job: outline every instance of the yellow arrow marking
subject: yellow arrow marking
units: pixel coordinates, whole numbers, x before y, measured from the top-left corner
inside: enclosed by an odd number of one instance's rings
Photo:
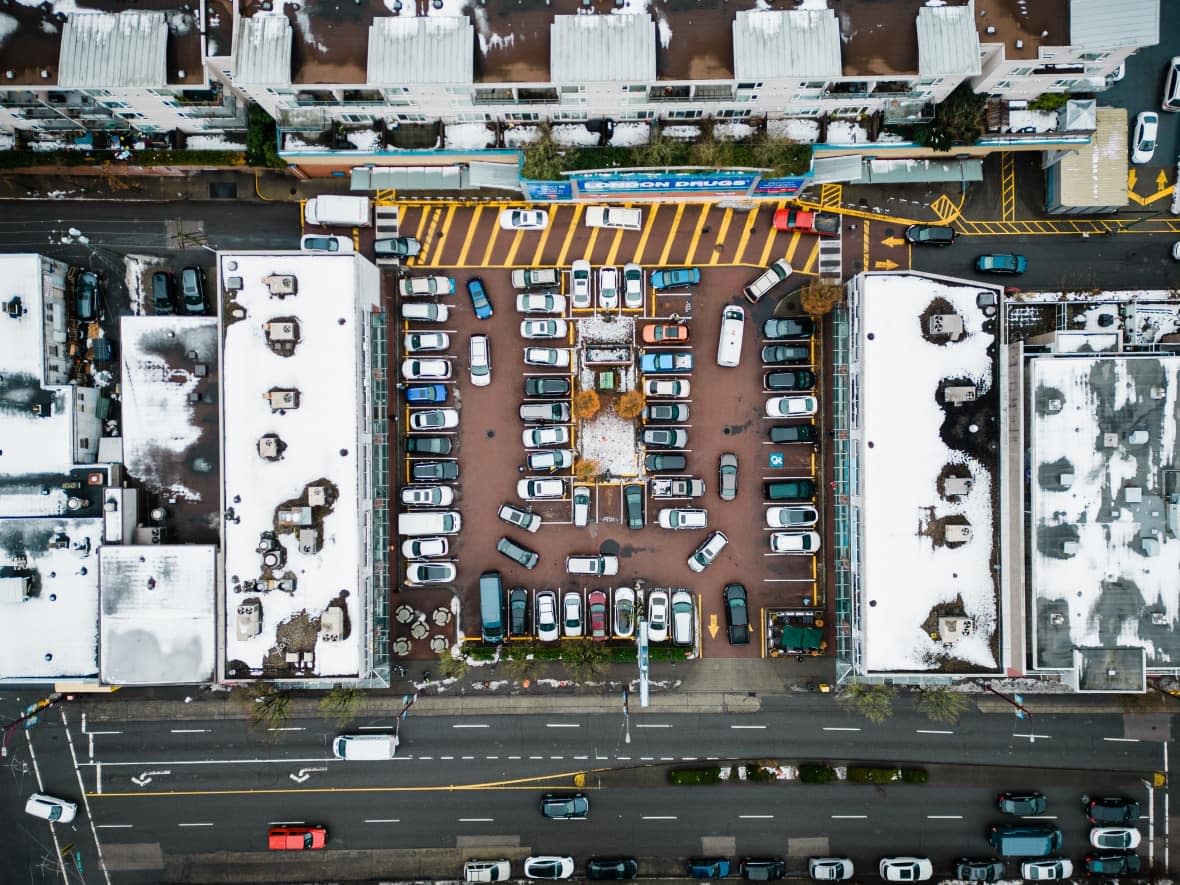
[[[1132,190],[1134,189],[1137,179],[1137,171],[1133,168],[1128,171],[1128,188]]]
[[[898,267],[897,263],[887,259],[885,260],[875,260],[874,265],[876,269],[891,270]]]
[[[1166,186],[1167,182],[1167,175],[1165,171],[1161,170],[1157,176],[1156,180],[1157,188],[1162,189]]]
[[[712,638],[715,638],[719,630],[717,615],[715,613],[710,615],[708,629]]]
[[[881,241],[882,244],[888,247],[894,247],[902,245],[906,242],[903,238],[894,237],[890,236]]]

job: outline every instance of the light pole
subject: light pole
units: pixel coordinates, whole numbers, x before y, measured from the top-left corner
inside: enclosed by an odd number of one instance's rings
[[[1015,694],[1010,698],[993,688],[990,684],[984,683],[983,686],[986,690],[999,697],[1015,708],[1014,713],[1017,719],[1022,720],[1027,719],[1029,724],[1030,732],[1028,736],[1031,744],[1035,742],[1035,735],[1032,723],[1033,713],[1024,706],[1022,694]]]
[[[625,744],[630,744],[631,738],[629,727],[629,687],[624,684],[622,696],[622,705],[624,722],[625,734],[624,740]]]

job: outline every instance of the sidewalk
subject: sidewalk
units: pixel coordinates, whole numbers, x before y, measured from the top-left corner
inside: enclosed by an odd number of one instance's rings
[[[169,168],[147,171],[140,167],[72,167],[68,169],[48,167],[25,171],[11,171],[0,174],[0,199],[108,200],[162,202],[184,201],[295,202],[323,193],[348,193],[348,180],[338,178],[301,180],[283,172],[226,167],[191,169]]]

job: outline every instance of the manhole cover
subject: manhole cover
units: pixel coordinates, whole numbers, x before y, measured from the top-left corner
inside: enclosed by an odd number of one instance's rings
[[[209,194],[211,199],[237,199],[238,193],[237,182],[211,182],[209,185]]]

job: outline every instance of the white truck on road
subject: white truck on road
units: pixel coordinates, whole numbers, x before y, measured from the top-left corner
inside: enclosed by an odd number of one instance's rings
[[[304,212],[307,225],[350,227],[354,226],[367,227],[372,225],[371,205],[368,197],[339,195],[321,195],[307,200]]]

